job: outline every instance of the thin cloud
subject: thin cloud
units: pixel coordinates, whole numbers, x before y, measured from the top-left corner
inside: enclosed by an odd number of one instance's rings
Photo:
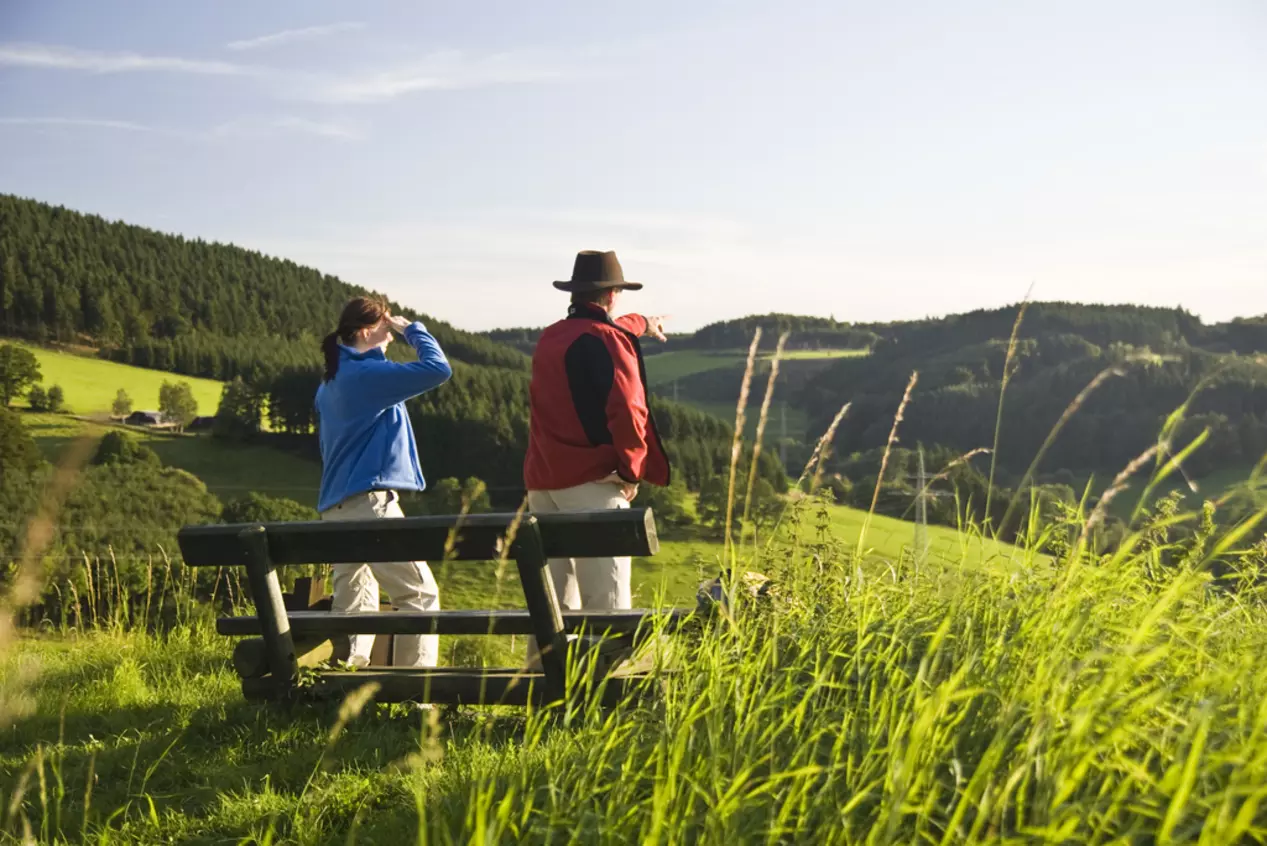
[[[340,33],[360,30],[366,27],[365,22],[353,22],[349,21],[308,27],[285,30],[254,38],[232,41],[225,45],[227,49],[234,51],[244,51],[281,45],[320,38]]]
[[[359,140],[365,137],[363,132],[358,129],[341,124],[321,121],[316,121],[295,117],[283,117],[273,122],[273,126],[278,129],[303,133],[339,140]]]
[[[292,116],[283,116],[272,119],[241,119],[222,124],[214,129],[212,134],[219,137],[261,137],[286,132],[305,134],[341,141],[361,140],[366,136],[360,129],[343,124],[325,121],[318,121]]]
[[[24,127],[36,129],[65,129],[102,130],[147,133],[193,141],[204,141],[218,138],[239,137],[263,137],[287,132],[305,134],[341,141],[363,140],[366,134],[360,129],[343,124],[325,121],[318,121],[292,116],[285,116],[272,119],[240,119],[223,123],[212,128],[184,130],[150,125],[123,120],[64,117],[43,117],[9,116],[0,118],[0,127]]]
[[[8,43],[0,45],[0,65],[23,67],[82,71],[101,74],[140,72],[165,72],[206,75],[237,76],[256,74],[258,70],[244,65],[212,60],[202,60],[160,56],[148,56],[130,52],[108,53],[52,45]]]
[[[350,72],[337,76],[328,73],[289,71],[231,62],[123,52],[111,53],[44,44],[0,43],[0,67],[7,66],[111,74],[155,72],[233,77],[254,77],[270,83],[275,97],[325,103],[346,104],[384,103],[417,92],[461,90],[496,86],[548,82],[567,76],[557,57],[534,51],[515,51],[481,56],[461,51],[439,52],[393,68],[372,72]]]
[[[101,119],[92,119],[57,117],[0,117],[0,125],[15,126],[90,128],[97,128],[141,132],[155,132],[162,131],[157,128],[129,121]]]
[[[538,83],[557,79],[564,75],[562,71],[527,53],[504,53],[485,56],[474,56],[461,51],[444,51],[394,69],[321,83],[312,93],[313,100],[337,103],[372,103],[389,101],[408,94],[418,92],[468,89],[513,84]]]

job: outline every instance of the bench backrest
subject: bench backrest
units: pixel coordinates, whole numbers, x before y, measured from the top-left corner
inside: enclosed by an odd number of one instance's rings
[[[657,553],[659,546],[651,508],[524,515],[510,513],[432,516],[382,520],[263,523],[269,558],[274,566],[306,564],[365,563],[419,560],[484,561],[516,557],[516,548],[504,549],[510,528],[524,525],[525,519],[537,524],[544,557],[648,556]],[[240,533],[253,524],[186,526],[177,536],[185,563],[190,566],[230,566],[247,564]]]
[[[554,700],[565,690],[567,638],[564,621],[547,570],[547,559],[650,555],[659,550],[651,508],[538,514],[482,514],[346,521],[186,526],[177,535],[185,563],[191,566],[244,566],[257,614],[248,627],[261,635],[259,665],[268,671],[262,689],[280,693],[295,690],[298,669],[292,629],[276,570],[280,565],[370,563],[405,561],[486,561],[514,559],[527,605],[527,627],[515,611],[474,612],[490,635],[501,626],[521,631],[526,627],[536,640],[543,671],[540,692]],[[469,696],[471,683],[492,677],[480,671],[424,678],[423,695]],[[454,612],[432,611],[397,614],[392,625],[413,634],[452,628]],[[315,633],[332,634],[346,623],[366,631],[364,616],[325,616],[312,627]],[[457,684],[446,693],[431,687],[435,684]],[[376,623],[385,622],[380,614],[372,614]],[[471,612],[456,612],[460,618]]]

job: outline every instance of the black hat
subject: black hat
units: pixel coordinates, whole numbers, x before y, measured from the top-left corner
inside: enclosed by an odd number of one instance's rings
[[[640,283],[625,281],[622,268],[614,252],[586,250],[577,254],[571,279],[566,281],[554,281],[554,286],[560,290],[572,292],[587,292],[615,288],[638,290],[644,286]]]

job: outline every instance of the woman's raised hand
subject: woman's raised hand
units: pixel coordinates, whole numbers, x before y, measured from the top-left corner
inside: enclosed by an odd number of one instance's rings
[[[403,334],[404,329],[410,325],[411,321],[398,315],[394,315],[388,314],[386,319],[390,327],[398,333]]]

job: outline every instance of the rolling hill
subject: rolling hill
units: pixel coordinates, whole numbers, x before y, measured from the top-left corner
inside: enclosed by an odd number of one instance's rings
[[[61,385],[65,394],[65,411],[82,415],[101,415],[110,411],[118,390],[123,389],[130,395],[135,409],[157,409],[159,389],[164,382],[184,381],[190,384],[200,414],[214,414],[220,400],[223,383],[216,380],[179,375],[107,361],[87,354],[80,354],[28,345],[40,364],[44,386]]]
[[[328,332],[346,299],[368,291],[311,268],[237,247],[166,234],[17,197],[0,195],[0,333],[41,344],[52,342],[98,349],[100,357],[153,370],[224,381],[240,378],[268,410],[270,428],[296,436],[311,436],[315,422],[311,401],[320,377],[319,339]],[[526,447],[528,358],[515,349],[392,302],[394,312],[423,319],[454,363],[455,377],[446,387],[411,402],[410,411],[421,452],[428,455],[433,476],[478,476],[500,487],[521,485],[520,465]],[[731,436],[726,423],[672,402],[658,401],[652,406],[663,431],[672,432],[669,453],[691,487],[722,471],[729,459]],[[777,486],[786,484],[776,457],[762,458],[761,473]],[[393,356],[410,354],[395,344]]]

